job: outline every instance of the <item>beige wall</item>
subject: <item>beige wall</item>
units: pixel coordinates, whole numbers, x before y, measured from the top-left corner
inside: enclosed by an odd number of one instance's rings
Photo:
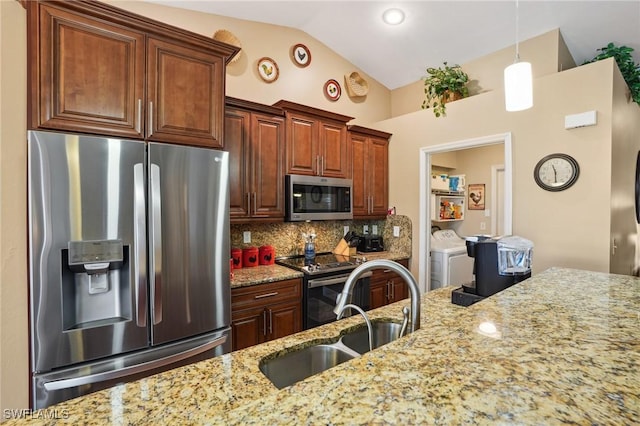
[[[438,119],[428,110],[419,111],[377,123],[377,127],[393,133],[390,155],[390,203],[396,206],[399,214],[408,215],[414,224],[413,245],[414,259],[425,254],[419,252],[419,148],[507,132],[511,132],[513,146],[513,233],[533,240],[535,244],[534,273],[552,266],[564,266],[600,271],[609,271],[609,242],[611,215],[611,149],[613,60],[606,60],[534,79],[534,107],[527,111],[508,113],[504,110],[503,92],[499,90],[484,93],[449,104],[447,117]],[[580,177],[576,185],[565,191],[554,193],[543,191],[534,182],[532,172],[538,159],[554,152],[563,152],[574,156],[581,166]],[[572,130],[564,130],[564,118],[567,114],[598,110],[598,125]],[[412,273],[417,274],[417,262],[413,262]],[[632,142],[636,151],[640,146],[637,140]],[[635,119],[640,120],[636,111]]]
[[[26,191],[26,12],[17,1],[0,1],[0,208],[0,409],[28,407],[28,379],[29,375],[28,350],[27,256]]]
[[[615,242],[615,255],[610,256],[611,272],[640,275],[640,247],[638,247],[638,230],[639,226],[635,218],[635,183],[636,164],[640,142],[640,106],[629,99],[629,90],[618,68],[614,66],[613,93],[613,109],[612,114],[613,120],[612,137],[613,143],[612,160],[611,201],[612,216],[611,221],[611,237]],[[635,258],[634,265],[630,265],[624,260],[629,257]]]
[[[530,62],[532,66],[533,77],[536,78],[574,67],[575,63],[572,58],[561,35],[560,30],[556,29],[519,43],[519,48],[521,60]],[[470,78],[469,91],[471,96],[493,90],[503,90],[503,69],[514,62],[515,52],[515,45],[461,65]],[[424,84],[421,80],[391,91],[391,116],[394,117],[419,110],[424,99]]]
[[[259,23],[135,1],[109,0],[114,5],[138,14],[207,36],[212,36],[217,29],[227,29],[237,36],[242,44],[241,57],[227,68],[226,95],[271,105],[282,98],[287,100],[355,117],[351,124],[383,120],[390,116],[390,90],[386,88],[329,48],[304,32],[290,28]],[[369,84],[369,94],[363,98],[350,98],[344,86],[344,75],[357,70]],[[268,84],[262,81],[255,70],[256,62],[264,56],[274,59],[278,66],[280,75],[277,81]],[[310,65],[301,69],[293,63],[289,56],[291,47],[298,43],[305,44],[310,50],[312,59]],[[330,79],[336,79],[342,87],[342,95],[337,101],[333,102],[324,97],[323,84]]]

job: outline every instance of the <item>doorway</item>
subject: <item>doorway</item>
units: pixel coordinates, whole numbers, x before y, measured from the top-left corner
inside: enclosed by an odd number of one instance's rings
[[[431,156],[435,154],[499,144],[503,144],[504,150],[504,163],[503,167],[497,167],[495,175],[497,180],[501,176],[502,186],[497,183],[492,187],[500,186],[502,208],[498,207],[499,203],[494,207],[492,203],[491,209],[495,212],[499,208],[502,218],[502,234],[507,235],[512,233],[512,155],[511,132],[499,134],[447,143],[426,147],[420,149],[420,190],[419,213],[420,230],[419,235],[419,286],[423,293],[430,290],[430,268],[429,255],[431,248],[430,238],[431,224],[431,171],[432,167]],[[500,227],[497,222],[494,228],[493,221],[494,212],[492,216],[492,233],[497,231]]]

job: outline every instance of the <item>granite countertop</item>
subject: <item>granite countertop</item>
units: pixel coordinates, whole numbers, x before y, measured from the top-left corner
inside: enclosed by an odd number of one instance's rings
[[[552,268],[468,308],[450,304],[450,288],[439,289],[422,296],[422,328],[394,342],[282,390],[277,390],[258,370],[258,361],[267,355],[316,339],[336,337],[341,331],[363,321],[358,317],[351,317],[331,324],[62,403],[50,408],[60,423],[79,424],[461,424],[637,424],[640,414],[640,278],[557,268]],[[409,305],[406,300],[371,311],[372,318],[401,318],[401,306]],[[491,323],[496,329],[480,328],[481,323]]]
[[[231,288],[242,287],[291,279],[299,278],[303,277],[303,273],[287,267],[276,264],[272,265],[264,265],[253,267],[249,267],[233,270],[234,277],[231,281]],[[380,259],[398,260],[407,259],[411,256],[405,253],[384,251],[386,252],[366,253],[358,253],[356,257],[360,258],[365,257],[369,260]]]

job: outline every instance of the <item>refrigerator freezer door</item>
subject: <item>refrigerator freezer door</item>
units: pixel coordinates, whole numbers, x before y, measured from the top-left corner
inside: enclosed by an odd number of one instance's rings
[[[156,345],[220,329],[230,325],[229,241],[228,152],[166,144],[149,143],[149,190],[148,222],[149,226],[150,285],[151,299],[152,344]]]
[[[47,132],[33,131],[29,133],[29,176],[30,296],[32,371],[36,373],[148,347],[150,338],[147,321],[145,237],[135,235],[135,229],[146,230],[144,210],[134,221],[135,213],[145,206],[144,177],[145,145],[141,142]],[[144,187],[135,189],[136,182]]]
[[[191,363],[227,353],[231,351],[230,328],[170,344],[165,345],[160,348],[152,348],[127,354],[117,357],[57,370],[49,373],[34,375],[32,383],[33,408],[40,409],[56,403],[113,386],[120,383],[127,382]]]

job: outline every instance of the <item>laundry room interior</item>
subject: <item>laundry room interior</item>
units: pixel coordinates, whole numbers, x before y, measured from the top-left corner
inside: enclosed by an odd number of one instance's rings
[[[504,184],[504,170],[505,146],[503,142],[464,149],[459,149],[431,154],[431,177],[430,188],[431,192],[430,213],[431,228],[430,249],[430,290],[452,285],[461,285],[471,282],[473,278],[473,259],[467,255],[465,238],[479,235],[496,236],[505,235],[505,216],[504,203],[506,195]]]

